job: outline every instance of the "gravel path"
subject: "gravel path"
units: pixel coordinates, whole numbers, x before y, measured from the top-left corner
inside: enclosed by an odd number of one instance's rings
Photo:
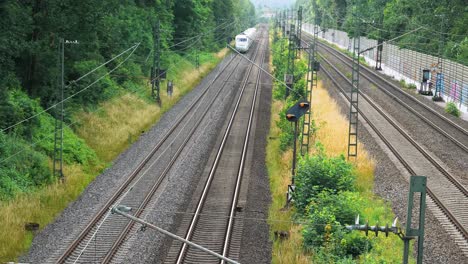
[[[109,198],[115,192],[125,179],[135,168],[151,150],[150,146],[159,141],[165,133],[171,126],[175,119],[204,89],[214,77],[219,69],[228,61],[230,54],[207,77],[202,80],[200,84],[180,100],[174,107],[164,114],[160,121],[147,132],[141,135],[139,139],[116,159],[111,167],[107,169],[100,175],[87,187],[79,198],[68,206],[55,220],[41,231],[34,239],[30,250],[27,255],[22,257],[20,261],[35,263],[43,263],[62,246],[62,242],[68,238],[77,236],[83,227],[92,217],[98,209],[102,207]],[[209,144],[202,143],[196,146],[201,149],[209,149]],[[164,209],[167,211],[175,211],[177,210],[169,205]],[[211,113],[214,119],[218,113]],[[190,168],[190,165],[183,168]],[[206,133],[207,137],[211,133]]]
[[[407,172],[370,128],[360,122],[359,126],[360,136],[359,140],[363,143],[371,158],[375,160],[376,165],[374,185],[374,192],[385,200],[390,202],[393,210],[400,220],[403,225],[406,218],[407,204],[407,196],[409,187],[407,179],[409,176]],[[468,263],[468,258],[461,253],[457,246],[453,242],[451,237],[447,235],[441,226],[429,210],[426,214],[424,257],[424,263]],[[341,109],[343,115],[348,116],[349,112],[349,103],[340,95],[331,82],[327,82],[326,85],[330,94],[337,102]]]

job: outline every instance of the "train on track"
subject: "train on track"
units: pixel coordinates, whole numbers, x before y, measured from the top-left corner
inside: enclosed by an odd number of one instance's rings
[[[254,28],[249,28],[235,37],[235,47],[238,51],[243,53],[247,52],[253,43],[256,35],[256,29]]]

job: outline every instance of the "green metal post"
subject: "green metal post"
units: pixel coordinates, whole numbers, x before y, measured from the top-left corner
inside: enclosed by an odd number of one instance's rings
[[[414,237],[418,237],[418,249],[417,264],[422,264],[423,256],[423,249],[425,225],[426,189],[427,179],[425,176],[411,176],[410,181],[410,188],[408,198],[408,206],[406,226],[406,230],[404,239],[404,250],[403,263],[408,263],[409,254],[409,250],[410,240]],[[412,214],[414,198],[414,193],[418,192],[420,193],[419,211],[419,215],[418,228],[416,229],[412,228],[411,225],[413,216]]]

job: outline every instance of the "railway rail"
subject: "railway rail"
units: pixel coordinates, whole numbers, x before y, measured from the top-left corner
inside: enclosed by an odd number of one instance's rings
[[[92,263],[97,262],[102,263],[119,262],[114,258],[122,243],[133,228],[133,223],[122,217],[110,214],[110,208],[114,205],[121,203],[136,209],[134,216],[139,216],[143,213],[144,209],[151,201],[158,190],[164,186],[167,174],[183,149],[192,136],[194,131],[201,125],[201,121],[212,106],[214,101],[223,93],[227,82],[233,75],[241,64],[242,59],[234,55],[220,70],[206,88],[186,109],[176,120],[161,140],[154,146],[152,150],[131,174],[115,193],[73,241],[63,241],[68,247],[59,255],[52,255],[49,262],[66,263]],[[156,167],[156,163],[166,165]],[[151,173],[147,173],[151,169]]]
[[[442,224],[449,232],[455,238],[455,242],[466,255],[468,255],[468,213],[465,208],[468,208],[468,190],[435,158],[413,139],[380,107],[368,96],[360,91],[360,95],[365,101],[364,107],[358,110],[360,115],[396,157],[411,175],[424,175],[428,177],[428,185],[427,189],[428,201],[428,205]],[[324,56],[319,55],[326,66],[322,68],[325,73],[340,91],[349,102],[349,89],[351,83],[345,75]],[[343,83],[345,83],[348,88],[344,88]],[[363,108],[368,111],[362,111]]]
[[[468,153],[468,129],[456,123],[449,118],[435,110],[423,102],[417,99],[383,77],[369,69],[363,66],[360,73],[366,80],[380,88],[380,90],[390,97],[394,101],[398,103],[432,128],[448,139],[465,152]],[[324,51],[333,56],[343,64],[351,68],[352,59],[345,54],[324,44],[319,41],[318,46]],[[304,38],[310,41],[307,36]]]
[[[241,214],[239,210],[238,203],[241,196],[241,186],[244,179],[244,170],[257,99],[257,95],[260,88],[261,71],[257,70],[254,89],[247,89],[255,68],[250,64],[242,84],[240,93],[224,132],[221,142],[209,170],[207,178],[201,189],[199,199],[192,204],[189,216],[185,218],[179,229],[180,235],[187,239],[202,245],[206,245],[211,249],[225,256],[235,260],[239,259],[242,225]],[[175,240],[165,259],[165,263],[217,263],[216,258],[196,249],[192,248]],[[254,61],[259,59],[263,63],[265,56],[265,50],[261,48],[266,41],[266,30],[262,28],[254,56]]]

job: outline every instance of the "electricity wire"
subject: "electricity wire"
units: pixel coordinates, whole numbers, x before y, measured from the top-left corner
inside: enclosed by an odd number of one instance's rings
[[[81,80],[87,76],[113,61],[124,54],[131,50],[130,54],[121,62],[115,67],[84,88],[62,100],[62,101],[58,102],[47,108],[31,116],[20,121],[1,130],[1,132],[4,132],[19,125],[36,117],[54,108],[58,105],[69,100],[75,96],[90,88],[92,86],[111,73],[121,66],[125,62],[130,58],[141,43],[138,43],[111,59],[90,71],[84,75],[75,80],[71,81],[71,84],[64,87],[67,88]]]

